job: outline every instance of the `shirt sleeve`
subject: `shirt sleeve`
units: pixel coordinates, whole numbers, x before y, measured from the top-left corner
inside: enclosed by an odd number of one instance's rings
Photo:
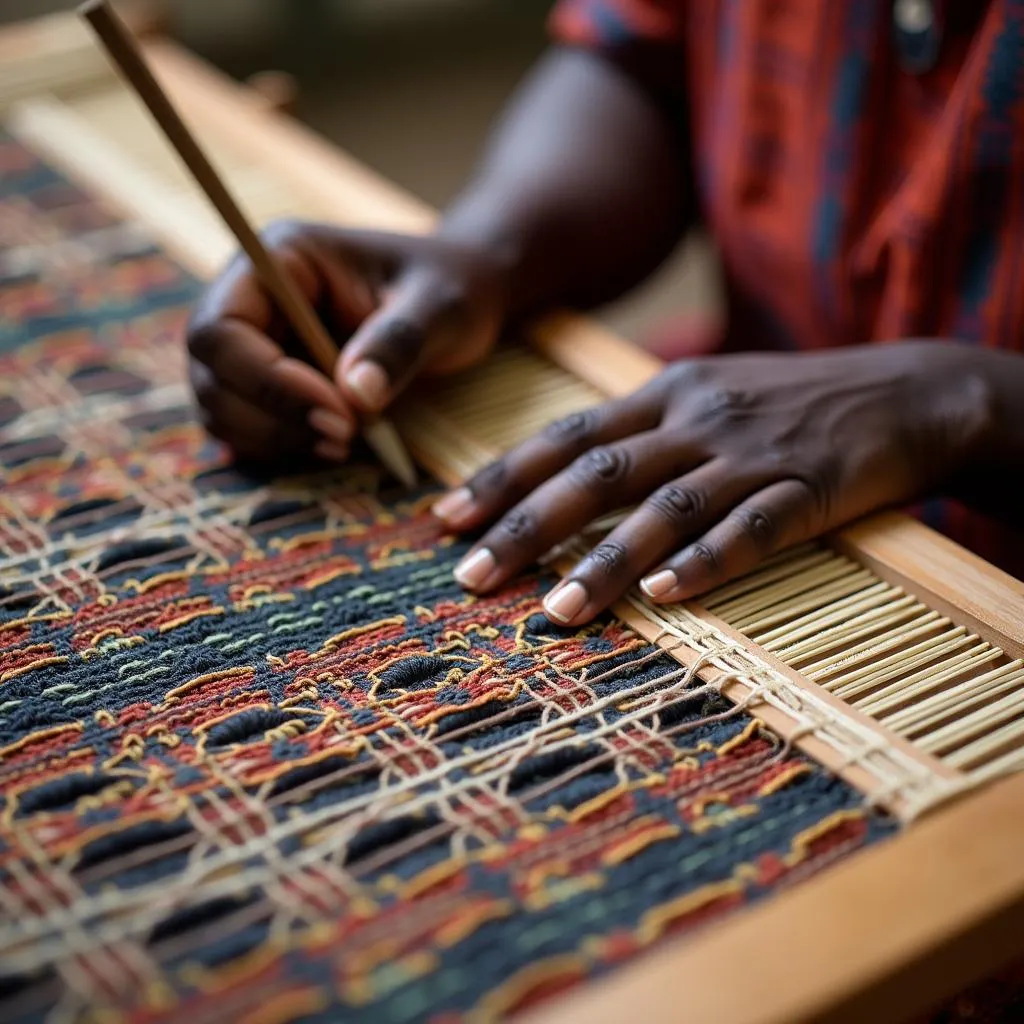
[[[654,44],[658,49],[682,47],[685,0],[559,0],[549,19],[549,33],[556,42],[613,52],[632,51],[648,48],[645,44]]]

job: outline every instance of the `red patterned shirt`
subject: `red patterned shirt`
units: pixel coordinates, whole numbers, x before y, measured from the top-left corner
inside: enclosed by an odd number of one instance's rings
[[[905,32],[892,0],[561,0],[551,18],[556,39],[678,71],[668,84],[687,105],[699,207],[721,255],[728,299],[727,346],[812,349],[913,337],[948,337],[979,345],[1024,350],[1024,0],[938,0],[910,5],[917,16]],[[924,519],[1016,573],[1024,572],[1024,540],[945,501],[923,509]]]

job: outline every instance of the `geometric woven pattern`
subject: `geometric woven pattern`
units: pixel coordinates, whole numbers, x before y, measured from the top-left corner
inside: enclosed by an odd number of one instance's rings
[[[428,512],[433,493],[391,494],[371,465],[270,482],[243,477],[193,421],[183,375],[180,329],[196,285],[134,229],[120,223],[10,139],[0,139],[0,736],[0,1020],[215,1021],[491,1019],[611,967],[670,934],[686,931],[808,876],[892,829],[848,787],[789,749],[620,623],[606,619],[581,631],[557,630],[538,612],[547,579],[528,575],[486,599],[463,594],[450,573],[466,546],[445,536]]]

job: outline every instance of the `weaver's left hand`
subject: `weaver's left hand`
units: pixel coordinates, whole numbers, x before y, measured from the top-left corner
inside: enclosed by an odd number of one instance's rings
[[[559,421],[492,464],[438,503],[435,511],[453,530],[472,530],[494,523],[455,571],[460,583],[476,592],[490,591],[600,516],[639,503],[638,507],[547,596],[544,610],[555,622],[581,625],[616,600],[638,579],[649,598],[662,603],[688,599],[746,572],[771,553],[813,537],[882,506],[905,502],[943,483],[983,447],[992,419],[989,388],[971,369],[971,350],[940,342],[905,342],[813,354],[721,356],[675,364],[633,395]]]

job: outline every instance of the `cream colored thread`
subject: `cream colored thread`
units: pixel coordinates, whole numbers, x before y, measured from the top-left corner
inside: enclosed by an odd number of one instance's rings
[[[784,711],[801,725],[812,728],[817,736],[834,747],[853,764],[860,764],[885,783],[892,783],[908,803],[908,814],[917,813],[916,807],[925,805],[931,797],[948,788],[947,780],[934,776],[922,765],[901,752],[885,745],[879,750],[877,734],[852,720],[848,720],[785,677],[765,667],[758,667],[746,652],[721,637],[714,664],[735,676],[754,692],[747,703],[763,700]],[[663,630],[686,636],[688,620],[693,618],[682,608],[655,608],[634,596],[629,599]],[[701,623],[702,631],[706,631],[706,624]],[[727,651],[732,657],[722,656]]]
[[[283,820],[244,847],[220,849],[192,865],[178,878],[178,887],[208,898],[229,894],[249,885],[262,885],[274,874],[267,865],[238,871],[235,875],[224,874],[224,869],[267,854],[269,847],[295,835],[329,832],[324,839],[305,848],[288,861],[294,871],[316,862],[319,854],[336,850],[343,837],[353,835],[368,822],[379,820],[384,807],[401,814],[411,814],[443,798],[446,793],[415,792],[441,780],[444,775],[486,764],[485,772],[469,776],[465,786],[479,787],[497,782],[506,771],[504,754],[512,754],[526,743],[536,743],[542,733],[560,731],[582,717],[596,717],[600,711],[673,680],[670,685],[657,691],[656,701],[664,703],[686,688],[703,661],[689,670],[679,669],[608,696],[579,711],[562,715],[545,723],[526,737],[514,737],[484,751],[476,751],[450,760],[414,779],[395,783],[385,790],[352,798],[345,802],[316,810],[299,819]],[[103,923],[92,926],[92,933],[106,942],[119,941],[132,933],[132,926],[123,914],[153,902],[155,894],[147,890],[105,890],[74,904],[75,919],[84,923],[104,917]],[[15,936],[40,940],[32,950],[45,960],[48,955],[45,934],[49,923],[43,919],[30,919],[14,934],[0,927],[0,948],[13,945]],[[650,707],[621,717],[614,725],[605,724],[587,734],[587,741],[595,741],[631,722],[651,715]],[[581,738],[575,735],[546,745],[545,750],[551,752],[577,745]],[[164,906],[174,896],[157,887],[164,897],[156,901]],[[609,673],[626,669],[628,663]]]

